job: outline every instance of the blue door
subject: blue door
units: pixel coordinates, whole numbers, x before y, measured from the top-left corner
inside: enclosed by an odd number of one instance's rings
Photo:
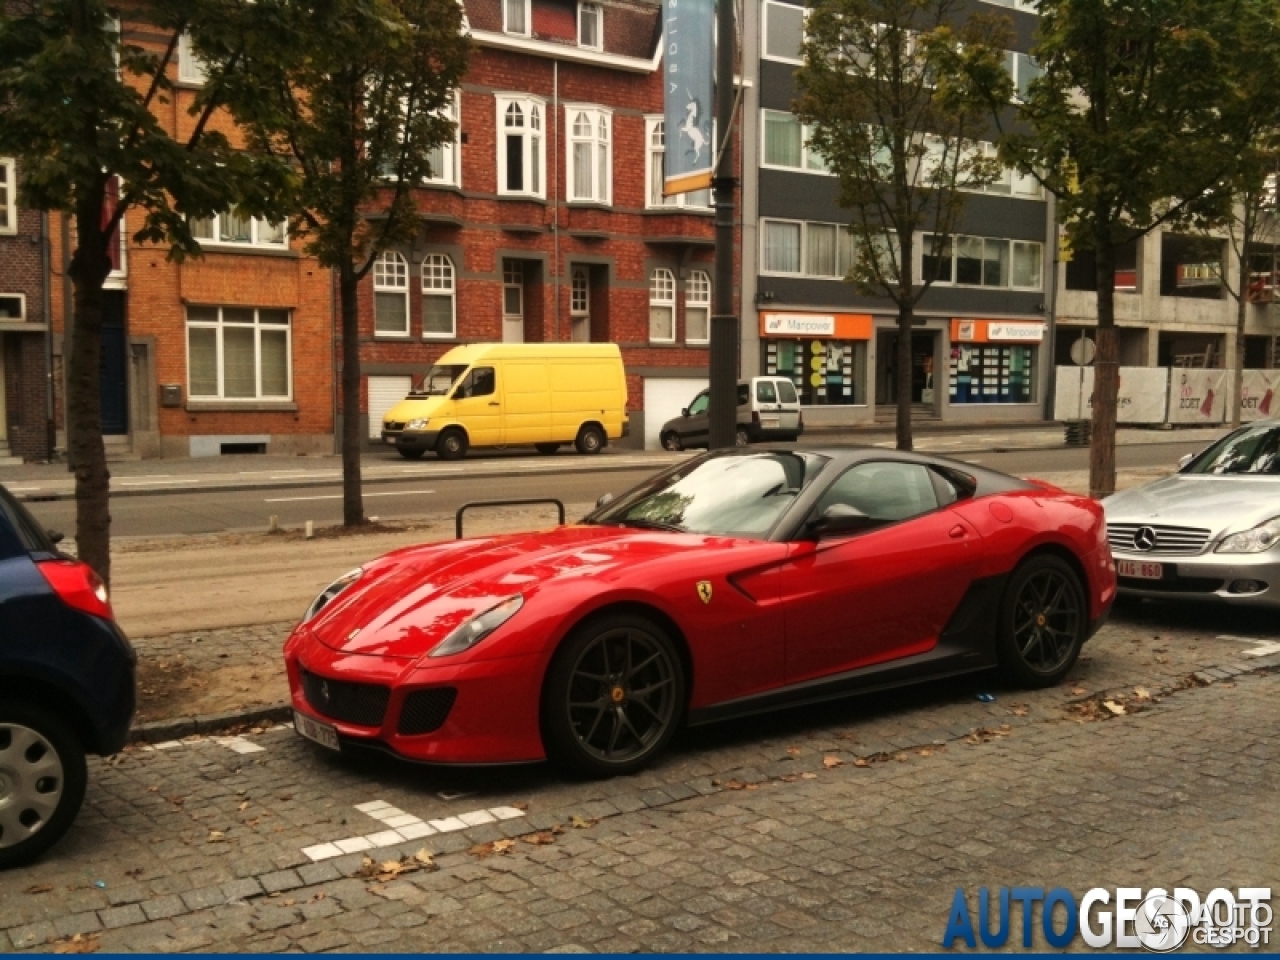
[[[125,293],[121,291],[104,291],[100,373],[100,395],[103,435],[123,435],[128,433],[127,350],[125,319]]]

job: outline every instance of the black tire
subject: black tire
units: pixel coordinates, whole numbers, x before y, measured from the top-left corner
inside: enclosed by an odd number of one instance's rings
[[[1089,619],[1087,598],[1079,577],[1072,567],[1060,557],[1043,554],[1027,559],[1013,571],[1002,599],[997,640],[997,651],[1001,669],[1007,679],[1023,687],[1038,688],[1058,684],[1075,663],[1088,631]]]
[[[400,455],[402,457],[409,460],[418,460],[422,458],[425,452],[425,449],[415,449],[397,448]]]
[[[462,459],[467,454],[469,443],[466,433],[457,427],[445,429],[437,439],[435,450],[437,457],[441,460],[452,461]]]
[[[735,445],[739,447],[745,447],[749,445],[751,440],[748,430],[744,427],[740,426],[736,428],[735,437]]]
[[[554,763],[573,772],[601,778],[631,773],[645,767],[665,748],[683,720],[686,697],[686,680],[682,659],[664,629],[645,617],[627,614],[606,614],[584,622],[570,634],[555,654],[545,680],[541,708],[542,735],[547,755]]]
[[[673,431],[669,431],[661,436],[660,441],[663,449],[672,452],[678,452],[684,449],[683,444],[678,434]]]
[[[549,442],[545,443],[539,443],[535,444],[535,449],[541,454],[548,455],[556,453],[562,445],[559,443],[554,443]]]
[[[603,430],[595,424],[582,425],[575,441],[575,447],[578,453],[584,455],[593,455],[599,453],[607,443],[607,438]]]
[[[20,702],[0,705],[0,869],[24,865],[36,859],[58,841],[72,824],[83,802],[87,780],[84,746],[71,726],[49,708]]]

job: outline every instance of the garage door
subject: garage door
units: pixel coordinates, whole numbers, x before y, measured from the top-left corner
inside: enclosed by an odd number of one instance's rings
[[[375,377],[371,375],[368,379],[368,403],[369,437],[373,439],[380,439],[383,419],[385,415],[396,403],[405,398],[412,386],[412,378],[408,376]]]
[[[700,391],[708,387],[708,379],[679,378],[646,378],[644,382],[645,449],[660,449],[659,435],[661,426],[668,420],[679,415]]]

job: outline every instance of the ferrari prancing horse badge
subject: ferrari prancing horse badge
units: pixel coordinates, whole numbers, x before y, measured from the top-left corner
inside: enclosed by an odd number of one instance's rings
[[[706,580],[697,582],[696,587],[698,595],[705,605],[711,601],[713,591],[711,582]]]

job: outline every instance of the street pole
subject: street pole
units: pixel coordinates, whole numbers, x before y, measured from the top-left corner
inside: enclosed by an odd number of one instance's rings
[[[734,308],[735,194],[737,183],[733,126],[735,106],[736,29],[733,0],[717,0],[716,97],[716,138],[722,146],[716,159],[712,184],[716,216],[714,308],[711,324],[709,352],[709,449],[717,449],[735,446],[739,339],[739,320]]]

